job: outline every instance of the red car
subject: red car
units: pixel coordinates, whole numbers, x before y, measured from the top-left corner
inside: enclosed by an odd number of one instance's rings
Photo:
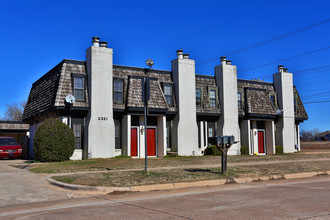
[[[20,158],[22,153],[22,148],[18,143],[15,138],[11,137],[0,137],[0,158]]]

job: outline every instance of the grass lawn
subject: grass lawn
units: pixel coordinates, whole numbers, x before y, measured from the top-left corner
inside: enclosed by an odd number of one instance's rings
[[[236,177],[255,177],[275,175],[280,175],[301,172],[326,171],[330,169],[330,161],[319,161],[317,162],[307,162],[285,163],[277,164],[255,165],[251,165],[239,167],[229,167],[226,176],[222,175],[219,168],[191,169],[154,170],[147,173],[143,171],[121,171],[105,173],[100,173],[78,174],[66,176],[57,176],[51,177],[56,180],[72,184],[95,186],[114,186],[119,187],[158,184],[165,183],[184,182],[188,182],[204,180],[221,179],[225,178],[230,179]]]
[[[47,163],[43,163],[32,165],[31,171],[39,173],[64,173],[88,171],[105,171],[110,170],[133,169],[143,169],[145,161],[144,159],[120,158],[113,158],[109,159],[92,159],[77,161],[71,161]],[[221,163],[221,159],[220,156],[202,156],[198,157],[179,157],[157,158],[148,158],[148,168],[169,167],[173,167],[195,165],[216,165]],[[228,156],[228,162],[230,167],[230,163],[251,162],[261,161],[292,160],[324,158],[330,158],[330,150],[325,153],[323,152],[318,153],[314,152],[313,154],[301,152],[292,154],[271,155],[257,156],[254,155]]]

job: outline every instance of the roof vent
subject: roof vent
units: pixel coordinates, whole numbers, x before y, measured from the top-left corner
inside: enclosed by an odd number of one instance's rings
[[[283,72],[284,65],[278,65],[278,70],[279,72]]]
[[[222,57],[220,57],[221,64],[226,64],[226,57],[224,56]]]
[[[189,54],[183,54],[183,59],[189,59]]]
[[[229,65],[231,65],[231,60],[226,60],[226,64]]]

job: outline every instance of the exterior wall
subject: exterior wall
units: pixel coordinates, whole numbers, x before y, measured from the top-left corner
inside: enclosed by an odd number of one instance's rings
[[[266,121],[265,124],[265,133],[266,141],[265,139],[266,149],[266,153],[269,154],[275,154],[275,130],[274,121]]]
[[[240,128],[241,136],[241,146],[247,146],[249,150],[249,154],[251,155],[253,151],[251,147],[251,139],[250,124],[250,120],[243,120],[242,119]]]
[[[274,81],[274,86],[276,91],[278,95],[278,100],[279,108],[284,111],[282,115],[281,115],[277,125],[276,136],[277,136],[276,141],[276,145],[282,145],[284,153],[291,153],[295,152],[294,144],[295,134],[295,124],[294,109],[293,82],[293,78],[292,73],[284,72],[283,68],[279,68],[279,72],[273,75]]]
[[[109,158],[115,156],[115,130],[113,116],[113,102],[112,98],[113,88],[113,50],[105,47],[99,47],[97,42],[87,49],[86,56],[86,64],[88,76],[88,84],[90,109],[87,118],[86,129],[87,139],[84,143],[88,143],[88,158]]]
[[[300,151],[301,150],[300,145],[300,129],[299,124],[296,124],[295,127],[295,144],[297,147],[296,151]]]
[[[173,149],[178,150],[178,155],[187,156],[195,155],[199,152],[198,147],[198,133],[196,113],[195,82],[195,61],[187,58],[183,58],[182,52],[178,51],[178,58],[172,61],[172,69],[173,79],[175,86],[175,91],[177,106],[177,114],[174,120],[172,144]]]
[[[222,136],[227,135],[234,135],[235,140],[240,140],[240,132],[238,118],[237,88],[237,67],[226,62],[226,58],[222,58],[221,65],[215,66],[215,75],[217,84],[219,88],[219,94],[220,104],[222,108],[222,114],[218,122],[219,129],[218,130],[218,135]],[[232,145],[228,152],[229,155],[240,155],[240,147],[241,143],[240,142]]]
[[[34,138],[37,130],[42,124],[43,123],[39,123],[31,125],[30,126],[30,130],[29,134],[30,132],[29,141],[29,153],[28,157],[31,159],[34,159],[35,158],[34,147]]]

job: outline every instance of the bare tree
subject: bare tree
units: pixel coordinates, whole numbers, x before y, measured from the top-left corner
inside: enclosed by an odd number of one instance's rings
[[[304,141],[311,141],[315,139],[317,135],[321,133],[321,131],[319,129],[315,128],[311,130],[301,130],[300,135],[301,139]]]
[[[7,108],[4,114],[4,116],[3,120],[10,121],[22,121],[22,117],[26,103],[26,101],[23,101],[19,103],[7,104],[6,107]]]

